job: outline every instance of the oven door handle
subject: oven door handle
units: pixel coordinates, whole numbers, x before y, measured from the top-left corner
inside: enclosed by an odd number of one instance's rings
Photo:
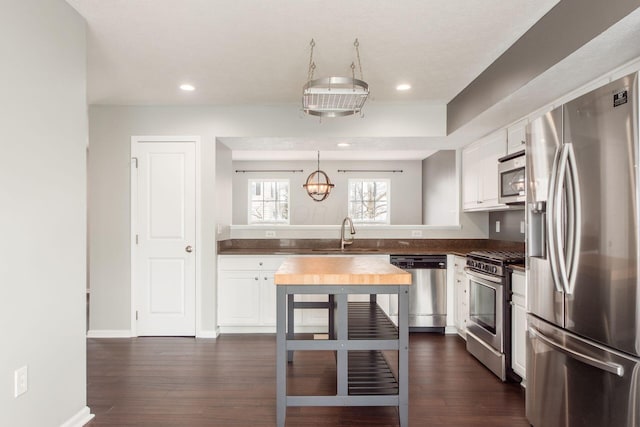
[[[472,276],[490,283],[487,284],[487,285],[491,284],[492,285],[502,286],[502,281],[500,277],[494,276],[476,271],[469,268],[470,267],[465,267],[464,270],[468,276]]]

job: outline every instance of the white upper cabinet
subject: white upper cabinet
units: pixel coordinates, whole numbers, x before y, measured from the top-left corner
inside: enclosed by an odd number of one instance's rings
[[[507,128],[507,154],[511,154],[525,149],[526,137],[526,131],[527,119],[518,122]]]
[[[501,130],[464,148],[462,154],[462,174],[463,208],[466,211],[497,210],[506,208],[504,204],[498,203],[499,190],[498,185],[498,159],[506,155],[507,149],[506,130]]]

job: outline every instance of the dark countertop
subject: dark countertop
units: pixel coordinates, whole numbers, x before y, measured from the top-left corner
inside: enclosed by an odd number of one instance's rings
[[[218,242],[218,255],[316,255],[339,254],[349,255],[390,254],[408,255],[451,254],[463,256],[474,250],[515,250],[524,251],[524,243],[518,242],[509,242],[487,239],[358,239],[343,251],[340,250],[340,242],[336,239],[231,239]]]
[[[510,268],[514,271],[525,272],[526,270],[525,264],[512,264],[508,267]]]

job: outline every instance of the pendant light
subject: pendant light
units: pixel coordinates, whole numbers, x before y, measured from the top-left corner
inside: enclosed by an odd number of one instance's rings
[[[360,76],[356,78],[355,74],[356,66],[354,62],[351,63],[351,76],[329,77],[314,79],[314,73],[316,66],[313,60],[313,52],[316,42],[312,39],[310,43],[311,49],[307,82],[303,88],[302,110],[307,114],[322,117],[335,117],[346,116],[360,113],[369,95],[369,86],[363,79],[362,68],[360,59],[358,38],[354,40],[354,44]]]
[[[320,162],[320,153],[318,150],[317,163],[317,170],[311,173],[308,177],[305,184],[303,186],[307,192],[308,195],[315,201],[319,202],[325,200],[329,195],[334,186],[325,172],[320,169],[319,160]]]

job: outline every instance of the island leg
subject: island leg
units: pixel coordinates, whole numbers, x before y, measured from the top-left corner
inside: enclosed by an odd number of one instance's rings
[[[408,322],[409,303],[408,300],[408,290],[406,286],[400,286],[398,293],[398,331],[399,335],[398,366],[399,402],[398,408],[401,427],[406,427],[409,425],[408,418],[408,374],[409,368],[408,349],[409,345]]]
[[[277,414],[277,427],[285,427],[287,395],[286,384],[287,358],[286,339],[287,286],[277,286],[276,321],[276,378]]]

